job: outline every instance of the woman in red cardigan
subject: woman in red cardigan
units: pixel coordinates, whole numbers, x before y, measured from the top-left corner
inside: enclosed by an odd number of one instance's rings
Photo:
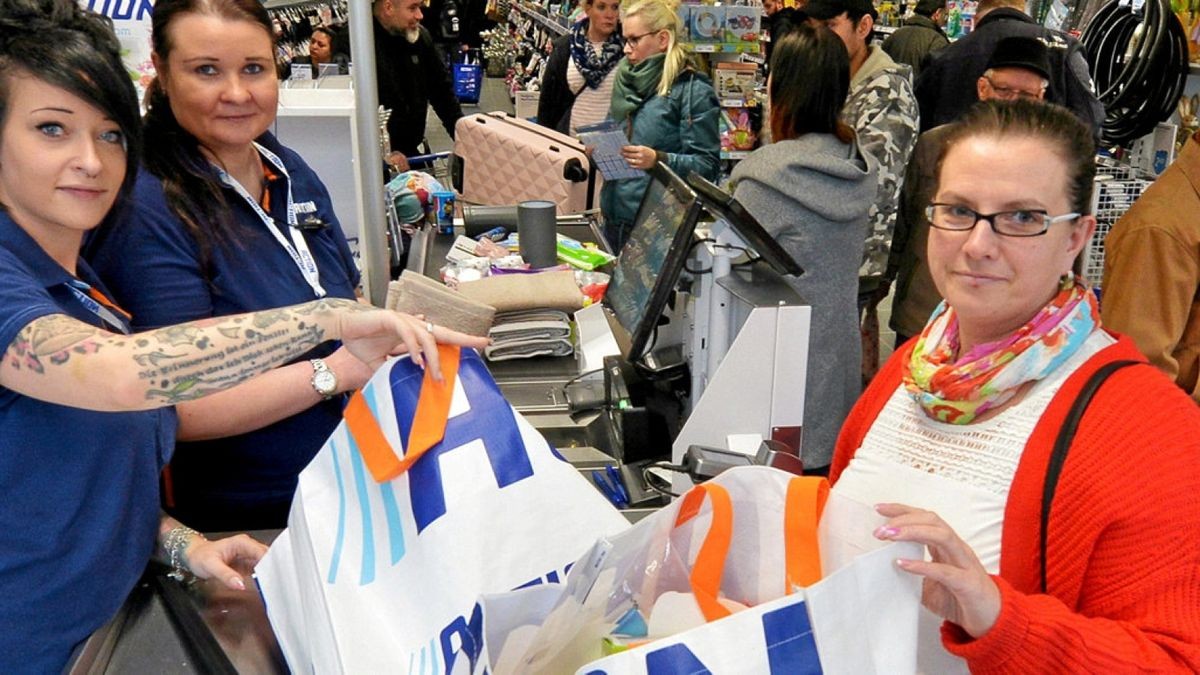
[[[1117,360],[1143,360],[1129,340],[1101,329],[1095,296],[1070,269],[1096,227],[1088,212],[1094,171],[1091,133],[1063,108],[1032,101],[982,103],[955,125],[940,155],[938,188],[929,209],[929,265],[944,302],[933,314],[923,332],[896,352],[857,403],[840,434],[831,471],[835,491],[822,526],[835,527],[856,504],[872,506],[880,516],[876,539],[917,541],[928,546],[928,560],[897,560],[898,567],[925,578],[918,653],[921,672],[1200,672],[1200,409],[1155,369],[1140,364],[1115,371],[1099,389],[1080,422],[1061,469],[1042,533],[1043,494],[1056,436],[1087,379],[1100,368]]]

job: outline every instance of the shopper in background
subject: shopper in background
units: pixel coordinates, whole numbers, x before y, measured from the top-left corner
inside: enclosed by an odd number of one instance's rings
[[[571,32],[557,39],[549,56],[541,85],[537,115],[538,124],[573,135],[579,127],[600,122],[607,118],[617,66],[623,55],[624,43],[619,24],[619,0],[583,0],[585,18],[573,25]]]
[[[268,133],[276,117],[278,85],[270,59],[273,49],[269,19],[258,0],[158,0],[152,20],[153,59],[159,74],[149,89],[149,107],[145,120],[147,170],[139,175],[132,203],[120,221],[102,230],[89,245],[88,259],[122,305],[131,311],[136,331],[333,297],[354,300],[359,275],[324,184],[303,160]],[[169,512],[205,531],[284,527],[298,475],[341,420],[344,393],[362,386],[372,371],[336,342],[324,341],[287,365],[216,396],[179,405],[179,439],[164,496]]]
[[[897,279],[889,325],[895,331],[897,348],[922,330],[934,310],[942,300],[931,275],[928,263],[927,246],[929,227],[925,212],[937,186],[937,163],[944,142],[953,126],[943,125],[921,134],[906,172],[889,259],[888,277]],[[1009,37],[998,42],[985,71],[976,82],[978,100],[1026,98],[1030,100],[1042,100],[1049,77],[1049,60],[1047,47],[1038,39],[1027,37]]]
[[[1005,37],[1020,36],[1040,39],[1048,45],[1051,68],[1046,100],[1068,107],[1089,127],[1097,139],[1105,114],[1102,105],[1093,94],[1093,85],[1080,43],[1066,34],[1043,27],[1023,11],[1025,7],[1025,0],[980,0],[976,12],[975,29],[932,57],[916,82],[915,92],[920,106],[922,131],[953,121],[965,112],[975,101],[976,81],[986,68],[986,64],[998,41]]]
[[[908,65],[912,70],[914,78],[918,76],[926,60],[932,54],[948,46],[950,42],[942,29],[945,12],[945,0],[918,0],[912,15],[904,20],[903,26],[898,29],[882,43],[882,48],[895,62]]]
[[[376,366],[390,353],[407,348],[437,370],[433,335],[414,317],[373,310],[353,301],[326,299],[280,309],[172,326],[129,337],[127,315],[109,299],[103,284],[78,254],[83,236],[113,214],[114,202],[126,202],[137,174],[136,156],[142,145],[137,100],[109,23],[70,0],[0,0],[0,350],[0,553],[0,673],[62,673],[74,648],[115,614],[155,552],[202,578],[216,578],[231,590],[245,590],[244,578],[229,565],[259,560],[266,548],[243,535],[209,541],[159,512],[158,474],[171,453],[176,426],[172,405],[232,387],[328,339],[344,338],[358,356]],[[478,341],[437,328],[438,336],[478,346]],[[270,50],[261,65],[273,73]]]
[[[309,60],[313,68],[314,77],[320,74],[319,67],[324,64],[335,64],[338,68],[338,74],[348,74],[349,55],[334,52],[335,36],[333,30],[319,26],[313,30],[309,46]]]
[[[1052,446],[1085,382],[1102,366],[1124,359],[1143,361],[1131,341],[1102,329],[1094,293],[1070,269],[1096,227],[1089,209],[1094,170],[1091,131],[1065,108],[1033,101],[982,102],[953,127],[943,147],[929,235],[930,268],[945,301],[916,340],[894,353],[854,408],[840,436],[832,470],[833,488],[821,525],[836,530],[862,518],[850,504],[874,505],[882,524],[873,533],[883,541],[915,541],[928,547],[929,560],[897,560],[900,569],[925,578],[918,669],[927,673],[1142,672],[1197,672],[1200,668],[1200,474],[1200,408],[1158,371],[1141,363],[1113,372],[1095,394],[1074,433],[1052,497],[1044,497]],[[1040,528],[1045,498],[1049,503],[1046,531]]]
[[[889,251],[895,223],[897,203],[906,168],[918,136],[918,110],[908,66],[896,64],[881,48],[869,45],[877,13],[870,0],[810,0],[804,11],[815,21],[824,23],[842,39],[849,53],[851,78],[850,91],[843,113],[843,119],[856,131],[858,143],[864,152],[872,156],[878,164],[877,191],[872,202],[860,276],[859,305],[862,313],[863,379],[868,382],[878,368],[879,344],[878,304],[887,296],[891,280],[885,277]]]
[[[456,123],[463,115],[447,68],[437,51],[429,33],[422,25],[422,0],[374,0],[372,5],[375,54],[379,104],[393,111],[387,125],[392,154],[387,160],[402,170],[407,170],[406,157],[418,154],[425,137],[427,110],[431,103],[450,137],[454,137]]]
[[[1104,240],[1104,262],[1102,315],[1106,325],[1128,335],[1153,364],[1162,370],[1196,401],[1200,403],[1200,215],[1200,136],[1199,132],[1189,139],[1175,161],[1145,192],[1117,222]]]
[[[855,144],[853,131],[839,118],[849,87],[849,58],[838,37],[824,27],[801,24],[776,44],[768,85],[771,107],[770,125],[775,142],[757,149],[734,168],[735,196],[806,271],[788,282],[813,306],[806,381],[806,420],[802,451],[803,466],[814,472],[827,471],[840,427],[862,389],[858,369],[861,358],[856,319],[857,273],[860,264],[868,208],[875,192],[874,164]]]
[[[660,160],[681,177],[693,171],[710,180],[717,180],[720,168],[718,124],[719,107],[710,79],[691,64],[686,50],[679,42],[680,24],[675,0],[633,0],[621,10],[626,57],[618,64],[609,117],[627,129],[628,144],[621,153],[632,168],[646,170]],[[605,233],[612,248],[619,251],[629,232],[650,178],[644,177],[606,181],[602,189],[601,201],[605,222]]]

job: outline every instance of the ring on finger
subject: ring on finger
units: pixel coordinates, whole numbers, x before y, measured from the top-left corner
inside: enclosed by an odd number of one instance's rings
[[[434,332],[434,325],[431,321],[427,321],[425,325],[426,330],[431,334],[435,333]]]

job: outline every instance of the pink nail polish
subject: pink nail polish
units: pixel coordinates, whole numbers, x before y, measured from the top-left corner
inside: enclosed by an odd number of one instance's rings
[[[236,576],[231,578],[231,583],[236,589],[244,591],[246,588],[244,582],[240,576]]]
[[[885,526],[881,526],[875,531],[874,535],[878,538],[885,539],[895,537],[898,533],[898,529]]]

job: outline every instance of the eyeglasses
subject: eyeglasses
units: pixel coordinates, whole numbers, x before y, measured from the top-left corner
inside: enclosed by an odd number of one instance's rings
[[[629,36],[624,36],[625,43],[632,49],[636,49],[638,42],[642,39],[661,31],[650,31],[639,35]]]
[[[1082,214],[1070,213],[1057,216],[1049,216],[1045,210],[1025,209],[1005,211],[988,214],[980,213],[963,205],[942,203],[934,203],[926,208],[925,215],[931,226],[940,229],[952,231],[972,231],[980,220],[987,221],[994,232],[999,235],[1011,237],[1033,237],[1045,234],[1053,223],[1077,220]]]
[[[1042,89],[1036,92],[1032,92],[1022,89],[997,85],[992,78],[986,76],[984,77],[991,87],[997,98],[1008,100],[1012,100],[1017,98],[1034,99],[1039,99],[1042,94]]]

